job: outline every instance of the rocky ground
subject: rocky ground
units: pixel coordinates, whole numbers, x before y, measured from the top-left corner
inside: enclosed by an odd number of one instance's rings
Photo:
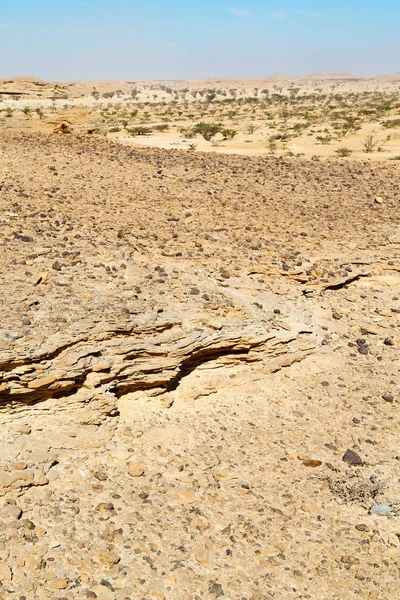
[[[399,366],[400,264],[399,167],[395,164],[244,157],[125,147],[91,136],[27,134],[3,131],[0,141],[0,308],[0,381],[2,452],[0,471],[0,598],[57,600],[95,598],[107,600],[290,599],[335,600],[399,598],[400,536]]]

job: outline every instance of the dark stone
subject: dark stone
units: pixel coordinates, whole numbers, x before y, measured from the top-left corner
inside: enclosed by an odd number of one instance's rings
[[[358,352],[363,355],[368,355],[369,352],[367,347],[363,345],[358,347]]]
[[[211,582],[209,588],[209,593],[211,593],[215,594],[217,598],[225,595],[222,587],[219,583],[213,582]]]
[[[362,459],[357,453],[350,449],[348,449],[345,453],[342,458],[343,461],[352,466],[361,466],[364,464]]]
[[[100,586],[101,585],[108,588],[112,591],[115,591],[115,589],[112,585],[111,583],[104,579],[103,578],[100,582]]]
[[[393,395],[389,394],[385,394],[381,397],[386,401],[384,402],[390,402],[390,403],[394,401],[394,399]]]

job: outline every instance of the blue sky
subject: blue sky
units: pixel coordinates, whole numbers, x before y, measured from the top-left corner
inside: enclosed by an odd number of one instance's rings
[[[400,72],[400,0],[303,0],[282,2],[278,0],[108,0],[3,0],[0,13],[0,78],[18,75],[30,75],[48,79],[68,80],[129,79],[172,79],[216,77],[264,77],[276,72],[299,75],[320,71],[344,71],[365,75]]]

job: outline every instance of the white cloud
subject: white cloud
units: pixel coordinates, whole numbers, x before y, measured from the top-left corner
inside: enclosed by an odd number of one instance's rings
[[[229,9],[229,11],[233,14],[239,17],[245,17],[249,15],[250,13],[248,10],[244,9],[237,8],[234,7]]]

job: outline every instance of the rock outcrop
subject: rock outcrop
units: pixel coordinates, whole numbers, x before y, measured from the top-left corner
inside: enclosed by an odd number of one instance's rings
[[[245,158],[124,148],[92,136],[78,137],[73,130],[70,135],[1,134],[0,144],[0,384],[1,453],[0,466],[0,597],[42,600],[129,600],[266,599],[353,600],[398,597],[400,487],[398,438],[400,314],[398,220],[399,167],[395,165]]]

